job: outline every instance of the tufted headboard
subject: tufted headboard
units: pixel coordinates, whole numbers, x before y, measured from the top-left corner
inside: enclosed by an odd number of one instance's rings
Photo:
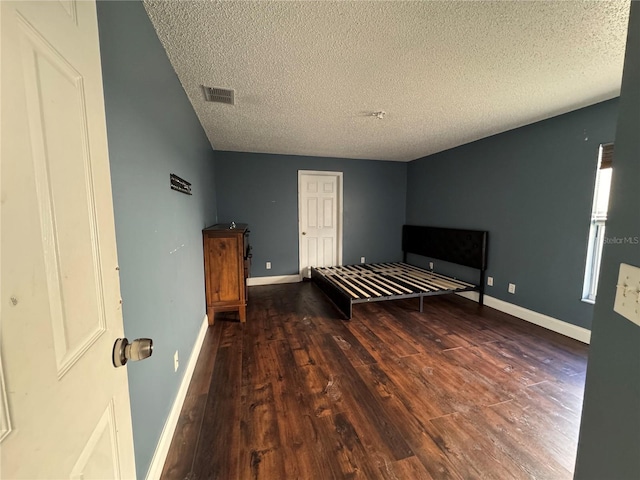
[[[405,261],[408,253],[416,254],[478,269],[482,272],[487,269],[487,254],[488,232],[484,231],[409,225],[403,225],[402,246]]]

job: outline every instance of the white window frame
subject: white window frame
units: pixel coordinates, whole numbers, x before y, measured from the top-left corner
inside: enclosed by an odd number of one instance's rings
[[[582,300],[589,303],[595,303],[600,270],[601,260],[605,236],[606,220],[592,220],[590,229],[587,258],[585,272]]]
[[[600,271],[603,247],[605,242],[605,234],[606,228],[607,212],[598,211],[597,207],[599,194],[599,188],[603,188],[601,179],[602,173],[601,165],[603,153],[603,144],[599,147],[598,167],[594,189],[591,219],[584,279],[582,296],[582,300],[588,303],[595,304]],[[606,186],[610,189],[610,184]]]

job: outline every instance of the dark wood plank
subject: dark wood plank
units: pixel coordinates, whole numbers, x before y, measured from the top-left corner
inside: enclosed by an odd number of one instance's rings
[[[344,402],[348,404],[350,414],[368,448],[373,451],[379,451],[382,458],[397,460],[413,455],[413,453],[394,423],[388,416],[369,387],[363,380],[332,336],[326,334],[323,338],[321,350],[324,354],[324,361],[332,367],[336,378],[340,378],[343,383],[342,393],[344,397]]]
[[[396,328],[396,332],[417,340],[417,348],[422,352],[429,352],[435,350],[442,350],[460,347],[465,347],[470,346],[470,343],[459,335],[442,333],[442,331],[438,332],[433,325],[434,322],[427,322],[423,321],[426,315],[415,310],[415,307],[410,309],[404,306],[405,302],[388,302],[381,306],[391,312],[389,317],[392,327]]]
[[[326,446],[328,462],[332,469],[332,478],[341,479],[341,478],[380,479],[384,478],[380,471],[376,468],[375,459],[370,456],[368,451],[347,415],[340,413],[333,416],[323,418],[320,422],[319,437]]]
[[[320,448],[322,444],[318,438],[317,425],[313,414],[314,406],[307,393],[308,374],[306,369],[296,369],[293,353],[287,342],[270,342],[267,347],[273,350],[272,354],[278,364],[278,379],[273,384],[276,415],[282,448],[282,454],[287,460],[285,464],[285,478],[330,478],[331,469],[324,458],[324,451]]]
[[[486,369],[491,369],[494,373],[486,373],[496,379],[505,378],[505,374],[508,379],[503,385],[516,389],[522,386],[528,386],[544,380],[537,376],[535,372],[531,372],[526,364],[518,363],[511,361],[509,357],[504,357],[499,350],[490,349],[488,344],[486,344],[456,352],[454,355],[448,355],[452,358],[459,356],[466,357],[460,361],[472,366],[479,362]]]
[[[546,373],[544,368],[541,368],[540,362],[535,362],[523,352],[521,348],[514,342],[497,342],[480,345],[476,351],[485,351],[487,355],[491,356],[494,362],[500,365],[506,370],[513,368],[529,382],[533,384],[543,381],[552,380],[554,377],[550,374]]]
[[[163,479],[344,479],[407,479],[528,478],[571,479],[576,452],[585,375],[587,346],[457,296],[425,297],[425,312],[418,312],[416,299],[354,305],[352,322],[337,319],[334,309],[312,283],[252,287],[247,324],[237,323],[237,314],[221,316],[207,334],[162,475]]]
[[[531,431],[526,432],[520,427],[514,428],[513,422],[517,417],[511,417],[511,421],[507,420],[501,413],[506,412],[518,412],[518,416],[524,414],[515,403],[510,401],[483,409],[481,412],[473,412],[463,415],[469,418],[472,424],[481,425],[482,433],[494,444],[513,460],[522,470],[524,478],[537,478],[544,479],[567,478],[571,477],[570,469],[560,463],[547,451],[548,445],[533,449],[523,447],[531,443]],[[568,452],[567,458],[573,458],[572,453]]]
[[[351,364],[355,366],[372,364],[376,362],[375,358],[363,346],[350,330],[346,329],[338,334],[331,335],[336,345],[341,349],[343,353],[349,360]]]
[[[542,460],[551,464],[551,460],[565,468],[566,475],[558,474],[557,478],[572,478],[576,452],[579,423],[579,417],[573,422],[568,423],[560,418],[553,410],[545,410],[544,396],[534,395],[527,399],[517,400],[490,407],[502,419],[505,431],[516,438],[522,446],[521,454],[528,453],[535,456],[536,451]],[[533,402],[538,402],[538,407],[534,408]]]
[[[450,461],[464,479],[492,479],[499,480],[525,478],[525,473],[520,465],[516,463],[507,455],[477,426],[459,412],[439,418],[430,420],[427,426],[430,436],[440,445]]]
[[[220,339],[221,328],[208,327],[203,343],[187,394],[181,412],[167,457],[163,469],[162,478],[186,478],[191,472],[193,466],[195,445],[197,444],[204,416],[207,398],[216,357],[216,353]]]
[[[240,324],[225,323],[223,327],[223,341],[216,354],[216,358],[203,419],[203,423],[194,458],[194,464],[192,472],[192,479],[233,479],[238,478],[239,469],[238,448],[240,441],[240,433],[239,426],[241,409],[240,394],[240,384],[242,364],[242,346],[240,334],[242,330]],[[221,442],[237,447],[233,449],[220,448]]]
[[[163,469],[161,477],[169,479],[170,478],[183,479],[188,477],[192,471],[194,459],[193,449],[197,444],[203,420],[207,398],[207,394],[203,395],[186,397],[171,444]]]
[[[401,480],[405,479],[418,480],[434,480],[422,463],[415,457],[410,457],[399,461],[389,462],[380,468],[384,478],[390,480]]]
[[[242,405],[240,421],[240,429],[239,478],[243,479],[276,478],[285,478],[285,459],[282,450],[272,383],[264,383],[258,388],[245,388],[241,401]]]
[[[395,331],[390,326],[391,320],[389,314],[378,306],[370,304],[359,307],[358,315],[350,322],[349,327],[351,331],[357,329],[370,336],[372,331],[367,325],[367,319],[375,319],[375,340],[370,346],[371,355],[379,359],[377,355],[383,350],[387,350],[387,357],[400,357],[414,355],[420,353],[416,346]]]
[[[526,383],[518,370],[510,365],[502,368],[486,356],[476,355],[480,348],[477,347],[450,350],[443,352],[443,356],[447,359],[446,361],[460,369],[464,369],[471,373],[477,382],[496,393],[500,393],[501,398],[497,403],[519,395],[524,387],[533,383],[533,382]]]
[[[394,381],[382,371],[379,365],[371,365],[358,368],[359,373],[368,384],[375,386],[381,404],[389,417],[393,419],[396,425],[413,451],[416,457],[434,479],[461,479],[439,447],[428,434],[425,425],[424,410],[431,411],[433,403],[422,395],[423,392],[412,390],[410,382],[402,383],[398,377],[394,375]],[[387,468],[388,461],[379,466]]]

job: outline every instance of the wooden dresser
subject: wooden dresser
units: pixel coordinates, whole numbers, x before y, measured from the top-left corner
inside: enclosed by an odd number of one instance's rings
[[[241,323],[246,321],[246,307],[248,295],[246,280],[249,276],[251,256],[249,242],[249,232],[247,224],[236,224],[234,229],[231,224],[217,224],[203,230],[204,264],[208,324],[213,325],[216,312],[238,310]]]

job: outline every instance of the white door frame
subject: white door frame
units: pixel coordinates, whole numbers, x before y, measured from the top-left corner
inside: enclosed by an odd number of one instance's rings
[[[302,192],[302,175],[309,175],[336,176],[337,185],[337,199],[336,204],[337,232],[336,245],[338,260],[338,264],[342,266],[343,256],[343,172],[310,170],[298,170],[298,240],[299,262],[299,275],[302,280],[304,273],[303,269],[307,266],[302,266],[302,261],[300,253],[302,234],[301,210]]]

